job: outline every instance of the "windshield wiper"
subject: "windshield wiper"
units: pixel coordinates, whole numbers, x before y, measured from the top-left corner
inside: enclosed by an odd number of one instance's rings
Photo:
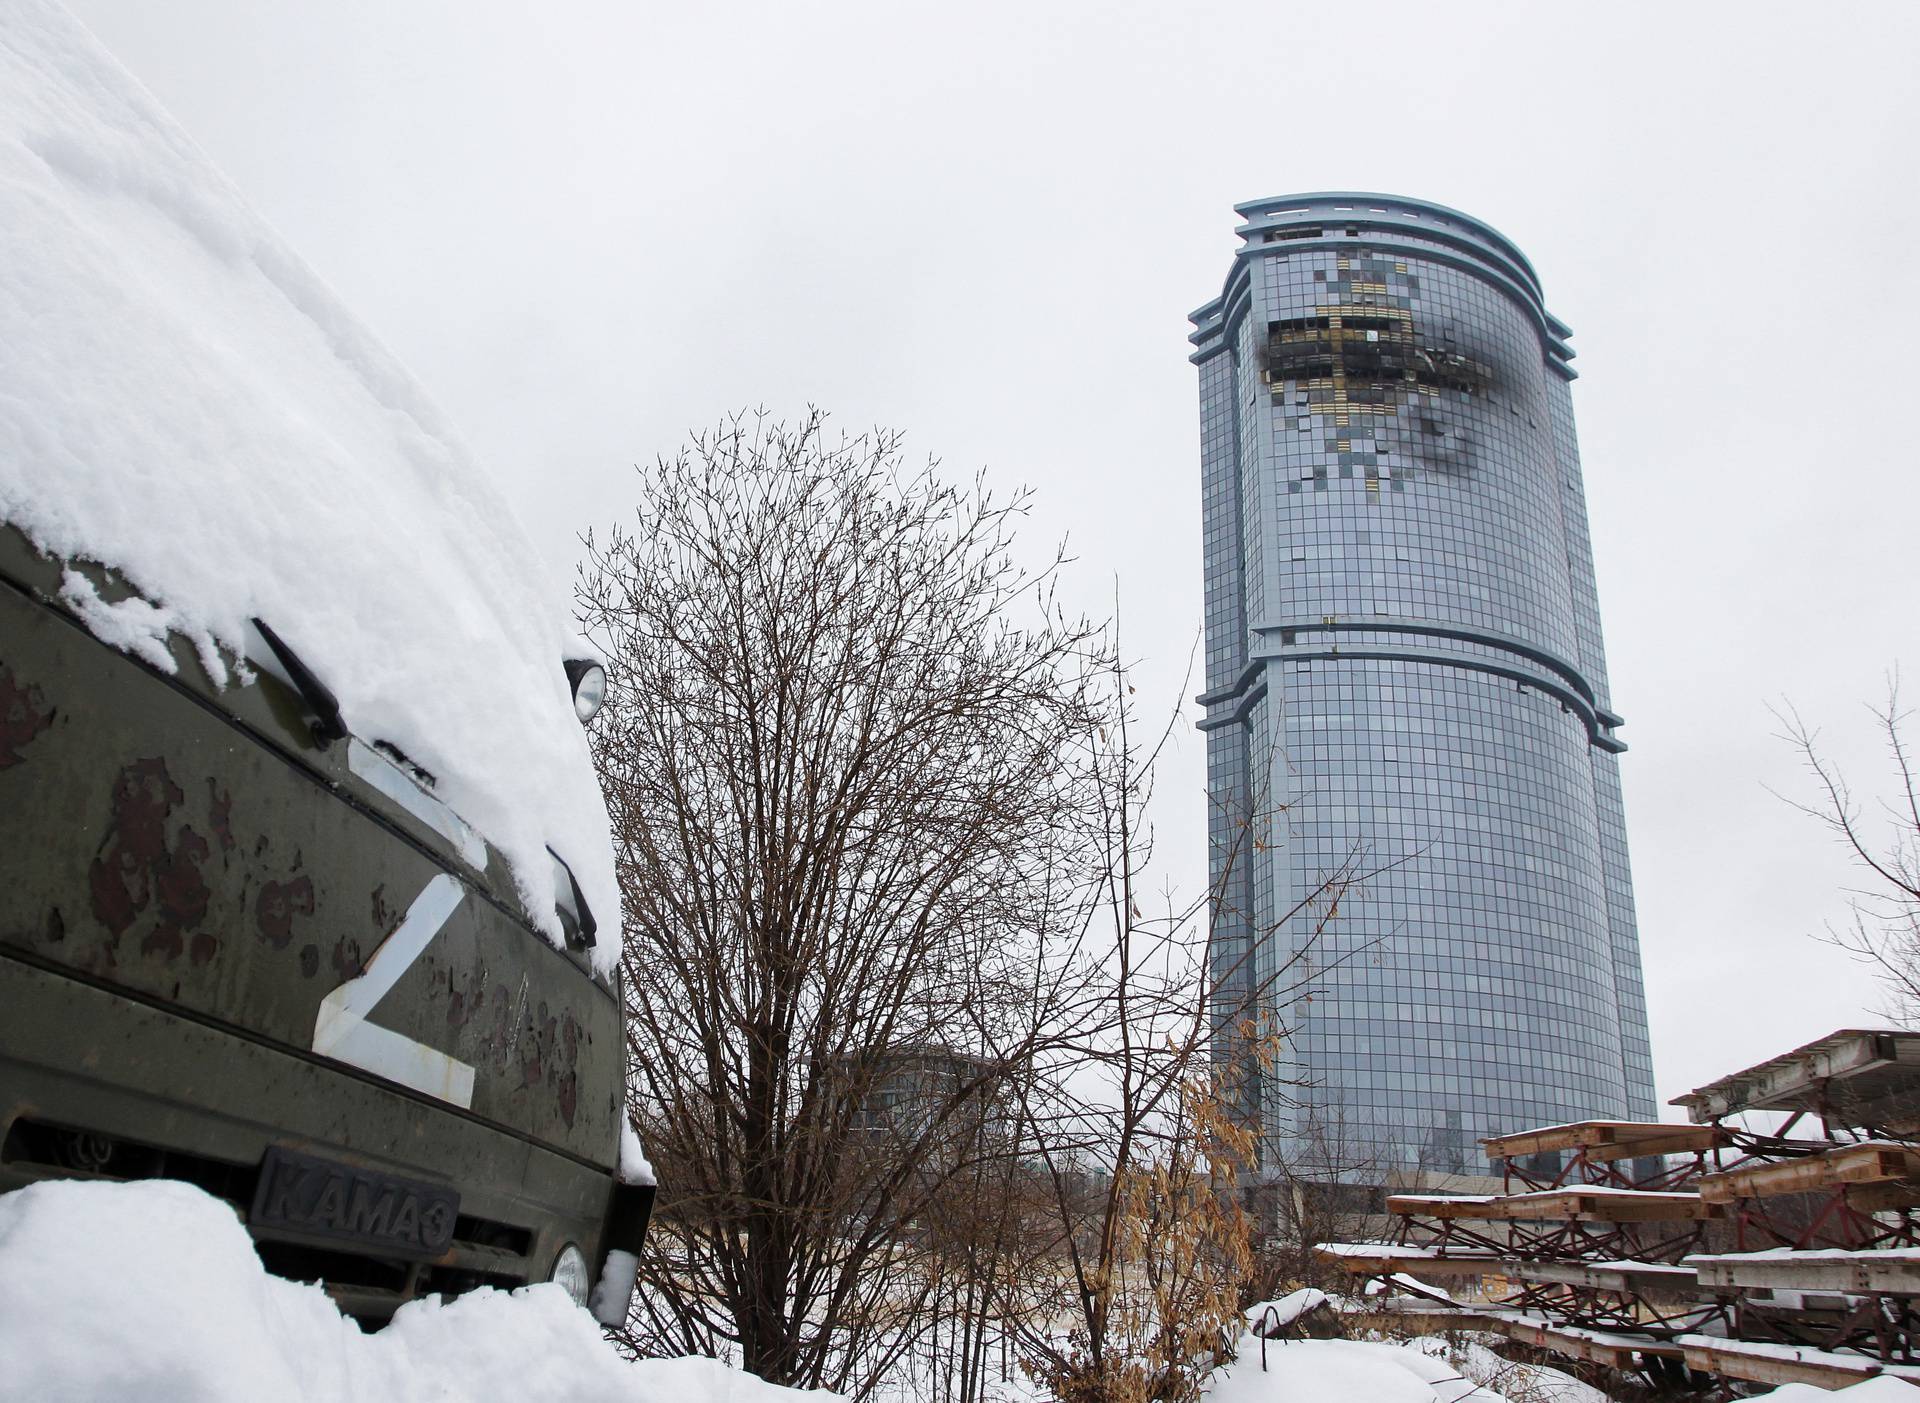
[[[261,618],[255,617],[251,620],[292,683],[315,716],[311,729],[320,748],[325,749],[331,742],[345,738],[348,734],[336,696],[286,643]]]

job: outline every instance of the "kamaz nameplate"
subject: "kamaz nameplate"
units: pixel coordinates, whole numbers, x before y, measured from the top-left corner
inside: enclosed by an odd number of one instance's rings
[[[263,1159],[250,1220],[255,1231],[264,1235],[292,1234],[353,1243],[384,1255],[423,1258],[438,1256],[451,1243],[460,1197],[451,1189],[272,1146]]]

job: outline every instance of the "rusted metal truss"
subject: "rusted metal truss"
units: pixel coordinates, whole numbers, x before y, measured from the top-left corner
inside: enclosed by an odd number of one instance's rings
[[[1611,1367],[1670,1373],[1697,1391],[1707,1371],[1729,1380],[1834,1384],[1883,1372],[1920,1381],[1920,1035],[1845,1032],[1691,1097],[1709,1112],[1692,1124],[1592,1121],[1530,1130],[1482,1142],[1503,1173],[1500,1195],[1394,1194],[1386,1203],[1399,1222],[1390,1244],[1329,1246],[1324,1257],[1386,1286],[1403,1314],[1482,1321],[1520,1341],[1532,1329],[1541,1347],[1593,1358],[1603,1349]],[[1732,1119],[1741,1108],[1778,1111],[1787,1117],[1778,1130],[1759,1134]],[[1460,1301],[1424,1277],[1462,1279],[1479,1286]],[[1837,1092],[1829,1062],[1853,1079]]]
[[[1798,1307],[1743,1298],[1732,1303],[1732,1334],[1743,1340],[1804,1346],[1836,1354],[1859,1353],[1888,1364],[1920,1364],[1915,1353],[1917,1319],[1911,1298],[1883,1296],[1855,1297],[1807,1298]]]

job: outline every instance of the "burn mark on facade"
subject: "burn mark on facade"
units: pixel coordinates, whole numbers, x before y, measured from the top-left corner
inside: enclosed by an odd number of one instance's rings
[[[1340,300],[1319,302],[1311,314],[1270,321],[1258,351],[1261,377],[1286,428],[1322,430],[1322,446],[1336,456],[1343,475],[1405,481],[1422,468],[1454,476],[1471,468],[1468,437],[1449,404],[1486,395],[1497,381],[1490,357],[1462,345],[1445,323],[1429,328],[1415,318],[1414,300],[1396,284],[1413,281],[1401,265],[1354,270],[1342,259],[1343,280],[1330,290]]]

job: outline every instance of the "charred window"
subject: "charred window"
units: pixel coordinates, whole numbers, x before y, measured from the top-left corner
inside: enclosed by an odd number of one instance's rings
[[[1264,355],[1264,377],[1277,391],[1288,381],[1341,392],[1341,398],[1357,403],[1383,403],[1403,397],[1412,388],[1434,391],[1449,389],[1473,393],[1482,392],[1492,378],[1488,366],[1419,333],[1410,312],[1403,309],[1341,306],[1323,309],[1319,314],[1269,322]]]

